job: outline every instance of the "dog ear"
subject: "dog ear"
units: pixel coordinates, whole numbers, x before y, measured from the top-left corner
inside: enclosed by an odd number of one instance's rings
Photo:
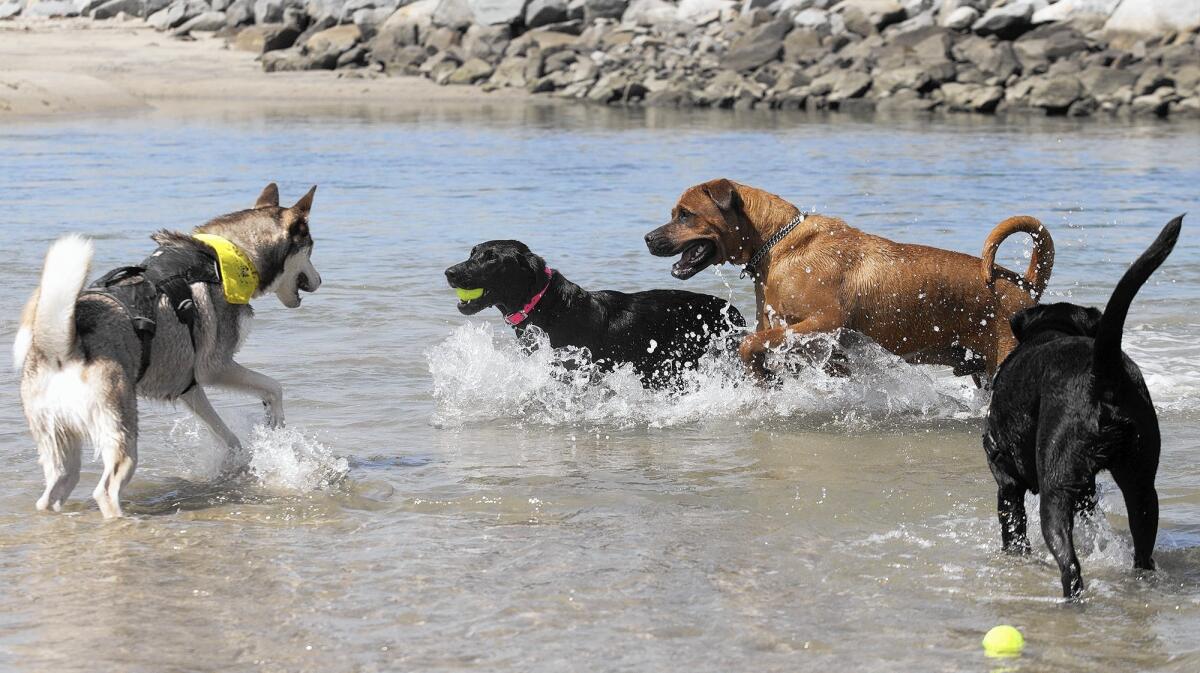
[[[739,204],[739,196],[732,182],[727,179],[719,179],[706,184],[703,190],[722,212],[729,212],[736,208]]]
[[[267,185],[259,196],[253,208],[274,207],[278,207],[279,203],[279,193],[276,183],[272,182]]]
[[[291,210],[303,218],[307,218],[310,210],[317,186],[315,184],[306,194],[291,207]]]
[[[1028,325],[1035,319],[1035,311],[1038,307],[1035,306],[1019,311],[1010,318],[1010,326],[1012,331],[1018,342],[1024,341]]]

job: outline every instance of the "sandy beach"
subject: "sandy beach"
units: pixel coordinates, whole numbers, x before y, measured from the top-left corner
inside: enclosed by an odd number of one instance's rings
[[[361,70],[264,73],[254,54],[229,48],[224,39],[209,36],[183,41],[155,31],[140,20],[95,21],[81,19],[21,20],[0,23],[0,119],[34,118],[49,115],[112,114],[147,108],[185,110],[250,107],[290,109],[301,106],[310,111],[322,108],[334,110],[350,105],[383,106],[396,111],[434,105],[481,105],[527,99],[525,92],[512,89],[484,95],[474,87],[444,87],[419,77],[390,77]]]

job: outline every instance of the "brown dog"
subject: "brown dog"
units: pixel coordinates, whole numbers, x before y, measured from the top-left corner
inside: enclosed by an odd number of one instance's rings
[[[856,229],[837,218],[805,213],[774,194],[719,178],[687,189],[674,207],[671,221],[646,235],[647,248],[656,256],[683,255],[671,270],[675,277],[686,280],[713,263],[745,264],[755,280],[758,330],[745,338],[740,347],[741,359],[760,376],[766,375],[764,360],[767,350],[783,344],[789,334],[808,334],[846,328],[861,332],[910,362],[953,366],[957,375],[985,373],[990,377],[1016,343],[1008,321],[1013,314],[1036,303],[1049,279],[1055,252],[1050,235],[1037,219],[1026,216],[1011,217],[998,224],[985,241],[983,258],[921,245],[897,243]],[[995,253],[1004,239],[1017,231],[1031,234],[1036,244],[1025,277],[994,264]]]

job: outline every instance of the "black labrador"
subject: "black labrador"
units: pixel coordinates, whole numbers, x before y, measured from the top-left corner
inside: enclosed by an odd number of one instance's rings
[[[545,261],[520,241],[496,239],[473,247],[469,259],[446,269],[445,275],[452,288],[483,289],[482,296],[458,303],[458,311],[469,316],[493,305],[503,313],[505,320],[522,339],[531,326],[544,330],[553,348],[571,346],[588,349],[592,360],[604,370],[618,364],[631,362],[646,386],[660,386],[676,382],[681,371],[695,367],[698,359],[746,322],[738,310],[721,298],[680,290],[654,290],[632,293],[609,291],[586,291],[546,265]]]
[[[1107,468],[1123,494],[1134,544],[1134,568],[1154,570],[1152,555],[1158,524],[1158,501],[1154,482],[1160,454],[1160,436],[1156,413],[1138,366],[1121,350],[1122,332],[1130,304],[1140,287],[1168,256],[1178,239],[1183,215],[1169,222],[1152,245],[1138,258],[1119,281],[1103,313],[1093,308],[1064,303],[1033,306],[1016,314],[1010,322],[1019,345],[1007,356],[996,374],[983,442],[989,465],[998,485],[998,510],[1003,547],[1008,553],[1029,553],[1024,496],[1027,490],[1039,494],[1042,535],[1059,565],[1064,598],[1075,598],[1084,590],[1072,536],[1075,513],[1095,510],[1095,474]]]

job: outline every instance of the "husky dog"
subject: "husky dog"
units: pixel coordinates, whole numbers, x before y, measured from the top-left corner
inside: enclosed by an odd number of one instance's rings
[[[213,409],[203,389],[210,385],[251,393],[263,401],[269,426],[283,424],[282,386],[274,379],[246,368],[232,360],[245,338],[253,312],[248,300],[273,291],[286,308],[301,305],[300,290],[315,292],[322,282],[310,259],[313,243],[307,222],[316,186],[290,208],[280,208],[277,186],[269,183],[251,209],[223,215],[194,230],[193,235],[162,231],[151,237],[160,246],[142,265],[115,270],[84,291],[94,249],[88,239],[73,235],[58,239],[47,253],[40,285],[25,307],[14,347],[14,366],[21,371],[21,400],[45,475],[46,490],[36,503],[38,510],[59,510],[79,480],[82,441],[89,440],[105,467],[93,494],[105,518],[121,516],[120,490],[133,476],[137,462],[137,397],[171,401],[181,399],[232,452],[240,449],[240,442]]]

